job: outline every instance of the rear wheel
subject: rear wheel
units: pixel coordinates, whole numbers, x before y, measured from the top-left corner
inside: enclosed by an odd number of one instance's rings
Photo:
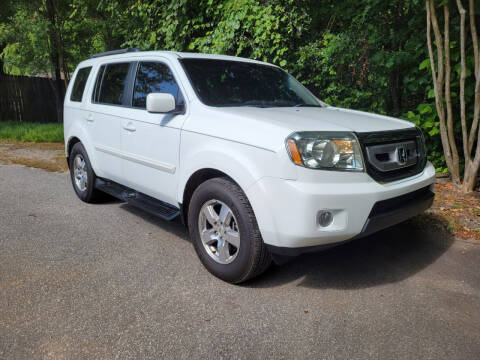
[[[89,203],[95,202],[101,199],[103,194],[94,187],[96,176],[93,170],[88,156],[85,149],[81,143],[76,143],[71,150],[69,158],[69,165],[71,178],[73,187],[78,197],[83,201]]]
[[[197,253],[204,266],[214,275],[230,283],[241,283],[262,273],[271,264],[271,258],[260,234],[254,213],[246,196],[240,188],[234,182],[227,178],[215,178],[202,183],[195,191],[190,201],[188,216],[189,231]]]

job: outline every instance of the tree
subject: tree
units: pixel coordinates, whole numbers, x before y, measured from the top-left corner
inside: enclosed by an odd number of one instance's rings
[[[452,175],[452,179],[463,192],[472,192],[475,186],[480,165],[480,130],[478,126],[480,110],[480,63],[478,45],[478,39],[475,21],[475,9],[473,0],[469,0],[469,13],[471,44],[467,45],[466,30],[466,21],[467,11],[464,7],[461,0],[456,0],[456,6],[460,15],[459,35],[460,65],[459,93],[460,112],[456,118],[460,118],[461,128],[461,139],[457,140],[456,136],[452,100],[452,82],[451,49],[455,43],[450,41],[450,1],[444,1],[442,6],[443,10],[443,36],[439,24],[439,20],[436,14],[435,0],[426,0],[427,26],[427,44],[434,87],[436,108],[440,124],[440,133],[447,165]],[[468,76],[467,53],[470,48],[473,53],[473,76]],[[463,152],[463,160],[459,155],[456,141],[462,144]],[[473,103],[473,113],[467,114],[467,103]],[[472,96],[466,91],[467,79],[469,87],[474,88]],[[436,53],[433,48],[432,29],[434,34]],[[463,161],[463,177],[461,166]]]

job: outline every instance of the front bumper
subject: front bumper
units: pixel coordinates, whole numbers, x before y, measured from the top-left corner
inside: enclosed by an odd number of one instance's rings
[[[287,248],[289,247],[279,247],[271,245],[267,245],[271,253],[283,256],[297,256],[304,253],[319,251],[337,245],[367,236],[406,220],[414,216],[422,213],[432,205],[434,198],[434,193],[431,186],[426,187],[404,195],[390,199],[385,200],[375,203],[367,219],[361,232],[354,237],[338,243],[305,247]]]
[[[413,177],[386,184],[380,184],[364,173],[355,173],[319,172],[312,177],[310,172],[300,180],[295,181],[272,178],[262,178],[247,190],[247,195],[252,205],[264,241],[273,253],[284,255],[297,255],[305,252],[314,251],[356,238],[366,236],[380,230],[403,221],[422,212],[432,205],[433,197],[433,187],[435,170],[429,162],[423,172]],[[317,213],[323,210],[328,210],[334,215],[334,221],[324,228],[317,223]]]

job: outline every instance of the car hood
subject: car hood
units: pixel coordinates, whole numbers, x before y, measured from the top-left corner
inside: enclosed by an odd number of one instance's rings
[[[193,126],[190,130],[239,142],[276,151],[279,146],[283,147],[285,138],[293,132],[306,131],[338,131],[361,132],[386,131],[414,127],[411,122],[375,114],[332,107],[315,108],[311,107],[288,107],[270,108],[248,107],[236,107],[214,108],[210,107],[202,123],[193,121],[189,123]]]

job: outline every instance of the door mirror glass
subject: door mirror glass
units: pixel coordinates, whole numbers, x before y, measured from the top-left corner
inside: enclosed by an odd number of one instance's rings
[[[175,99],[172,94],[166,93],[151,93],[147,95],[146,104],[146,108],[148,112],[155,113],[168,113],[174,111],[176,108]]]

